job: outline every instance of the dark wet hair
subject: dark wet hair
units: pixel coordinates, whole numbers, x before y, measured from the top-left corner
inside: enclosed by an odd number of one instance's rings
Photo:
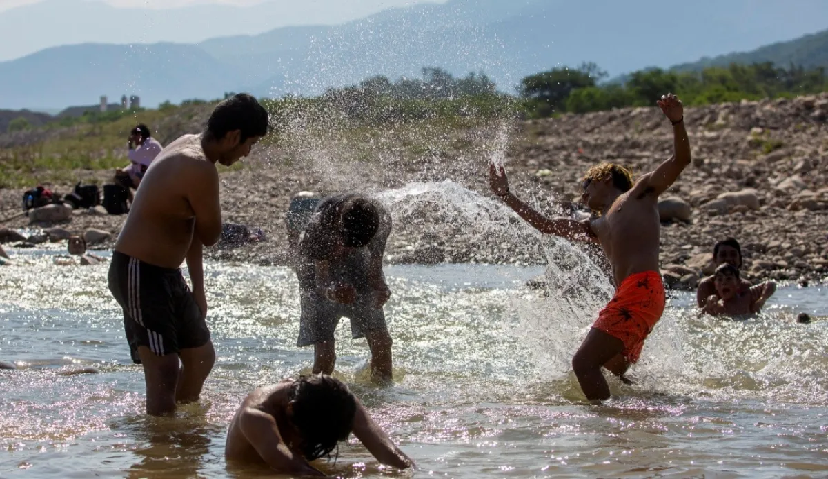
[[[322,457],[330,457],[330,453],[337,447],[338,442],[347,440],[352,430],[356,407],[356,399],[343,382],[326,375],[309,377],[301,376],[293,385],[291,421],[301,435],[301,449],[305,458],[309,461]]]
[[[342,213],[342,233],[344,246],[352,248],[357,248],[362,247],[369,243],[375,235],[379,227],[379,214],[376,207],[369,199],[363,198],[356,198],[348,203],[345,207]]]
[[[248,94],[241,93],[221,101],[215,108],[207,122],[207,134],[211,139],[222,140],[227,133],[236,130],[241,130],[240,142],[244,142],[251,137],[261,137],[267,135],[268,125],[268,116],[267,112],[254,97]]]
[[[741,248],[739,242],[735,239],[731,237],[726,239],[719,241],[714,245],[713,254],[714,259],[716,258],[721,247],[722,246],[727,246],[736,249],[739,256],[740,266],[743,260]]]
[[[144,139],[149,138],[151,135],[150,129],[145,124],[141,123],[136,126],[132,131],[133,134],[139,134],[143,140]]]
[[[738,268],[728,263],[724,263],[718,267],[715,271],[714,276],[723,275],[727,275],[734,276],[738,279],[740,279],[740,273]]]

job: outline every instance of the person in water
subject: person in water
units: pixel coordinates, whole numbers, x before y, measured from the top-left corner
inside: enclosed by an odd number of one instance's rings
[[[713,261],[716,267],[726,263],[733,265],[736,269],[741,269],[743,264],[742,252],[739,244],[737,240],[733,238],[728,238],[715,243],[713,250]],[[707,301],[712,297],[718,300],[717,292],[714,279],[716,275],[712,275],[700,281],[697,291],[697,303],[699,308],[704,308]],[[750,289],[751,283],[744,279],[740,279],[742,290],[744,292]]]
[[[490,165],[489,180],[492,191],[528,223],[543,233],[556,235],[574,241],[599,242],[611,265],[616,289],[614,297],[601,312],[572,360],[572,365],[585,396],[590,400],[610,399],[610,391],[601,369],[605,368],[626,381],[624,374],[639,358],[645,340],[661,317],[665,304],[665,293],[659,269],[660,225],[657,205],[659,196],[668,189],[691,162],[691,151],[684,123],[682,103],[674,94],[665,94],[657,103],[673,128],[674,155],[633,184],[631,172],[619,165],[607,162],[588,169],[582,183],[582,201],[601,215],[596,218],[580,221],[547,218],[516,197],[510,190],[504,168]]]
[[[204,280],[203,247],[213,245],[219,240],[222,227],[217,164],[230,166],[249,154],[253,146],[268,132],[268,114],[255,98],[246,94],[237,94],[219,103],[211,113],[203,133],[184,135],[166,147],[147,170],[114,248],[108,279],[108,288],[123,310],[125,331],[133,360],[144,365],[148,415],[173,415],[177,402],[196,402],[215,361],[215,352],[206,322],[207,308]],[[180,267],[186,261],[193,290],[184,280]]]
[[[301,310],[299,334],[297,347],[314,346],[313,373],[332,374],[336,361],[334,332],[342,316],[350,318],[352,338],[365,337],[371,352],[371,375],[374,382],[386,384],[393,380],[392,355],[392,342],[383,309],[391,294],[383,273],[383,257],[388,237],[392,229],[392,218],[381,202],[361,194],[345,193],[324,198],[315,209],[299,239],[296,270],[300,288]]]
[[[60,265],[95,265],[107,261],[103,257],[87,252],[87,244],[84,238],[74,235],[69,237],[67,247],[68,251],[68,255],[59,255],[54,258],[54,263]]]
[[[772,281],[766,281],[757,285],[744,289],[738,268],[730,263],[724,263],[717,268],[713,276],[715,285],[716,293],[710,296],[706,302],[703,311],[709,314],[715,315],[742,316],[759,313],[764,304],[776,292],[776,284]]]
[[[321,457],[329,457],[340,441],[346,441],[352,432],[376,459],[382,463],[400,469],[414,467],[413,461],[400,450],[371,418],[361,403],[341,381],[325,375],[315,375],[257,388],[246,397],[230,422],[225,447],[225,457],[228,465],[233,463],[244,465],[255,463],[265,464],[275,471],[283,474],[325,476],[310,463]]]

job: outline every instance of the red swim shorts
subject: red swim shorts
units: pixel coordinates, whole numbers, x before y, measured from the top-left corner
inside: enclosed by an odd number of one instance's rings
[[[638,361],[645,340],[661,317],[665,306],[665,294],[661,276],[657,271],[647,271],[634,274],[624,279],[618,288],[613,298],[601,312],[593,327],[621,340],[624,345],[623,356],[631,364]]]

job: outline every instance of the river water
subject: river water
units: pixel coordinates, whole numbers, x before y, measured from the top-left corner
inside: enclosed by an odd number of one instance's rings
[[[394,342],[396,384],[385,389],[370,385],[366,368],[368,353],[364,340],[351,340],[345,319],[339,326],[337,376],[346,381],[388,433],[417,462],[418,470],[401,472],[381,467],[355,440],[341,446],[337,462],[318,461],[323,471],[343,477],[783,477],[825,476],[828,472],[828,380],[826,288],[781,287],[761,317],[739,322],[700,317],[690,309],[691,295],[672,293],[666,312],[632,371],[633,387],[611,381],[615,398],[600,406],[586,403],[568,364],[608,292],[604,286],[590,292],[576,285],[570,292],[531,290],[523,282],[545,271],[538,267],[446,265],[440,266],[390,266],[386,271],[393,296],[386,309]],[[288,268],[210,263],[206,264],[210,325],[219,358],[199,404],[182,407],[176,419],[151,419],[145,416],[143,371],[130,362],[120,311],[106,289],[107,266],[55,266],[50,258],[54,251],[11,250],[20,264],[0,267],[0,360],[14,363],[21,369],[0,372],[0,477],[77,478],[99,477],[158,478],[263,478],[268,472],[257,468],[228,470],[222,457],[227,424],[244,395],[257,386],[310,371],[313,350],[297,348],[299,304],[296,277]],[[85,367],[98,368],[99,374],[64,376],[57,373]],[[794,317],[803,310],[817,317],[811,325],[796,324]],[[553,267],[547,274],[561,276]]]

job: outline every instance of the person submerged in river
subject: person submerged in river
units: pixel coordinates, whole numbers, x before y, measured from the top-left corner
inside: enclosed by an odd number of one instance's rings
[[[738,269],[742,269],[743,261],[741,247],[737,240],[733,238],[729,238],[716,242],[713,249],[713,261],[716,267],[726,263],[731,265]],[[697,291],[697,303],[699,308],[704,308],[708,300],[712,298],[718,300],[717,292],[715,284],[715,275],[711,275],[700,282]],[[746,292],[750,289],[751,283],[742,278],[740,279],[742,292]]]
[[[265,464],[275,471],[283,474],[325,476],[310,463],[322,457],[329,457],[340,441],[346,441],[352,432],[376,459],[382,463],[400,469],[414,467],[414,462],[400,450],[371,418],[361,403],[342,381],[326,375],[315,375],[310,377],[302,376],[297,380],[286,380],[276,384],[257,388],[246,397],[232,419],[228,431],[225,450],[226,462],[242,465],[257,463]]]
[[[772,281],[766,281],[745,290],[742,284],[739,269],[730,263],[724,263],[717,268],[714,277],[716,294],[711,295],[706,302],[702,311],[711,315],[744,316],[754,314],[758,314],[765,303],[776,291],[776,284]]]
[[[93,254],[87,252],[87,244],[85,240],[79,236],[75,235],[69,238],[67,247],[68,255],[59,255],[54,258],[54,263],[58,265],[95,265],[107,261],[103,257]]]
[[[659,269],[660,237],[660,224],[657,206],[659,196],[668,189],[691,162],[691,150],[683,119],[683,105],[676,96],[667,93],[657,102],[673,129],[674,155],[634,183],[630,172],[619,164],[605,163],[590,168],[583,178],[582,201],[601,216],[581,221],[547,218],[511,193],[503,167],[490,166],[489,177],[490,186],[494,193],[527,222],[542,233],[551,234],[575,241],[600,244],[611,265],[616,289],[614,297],[601,312],[572,360],[573,369],[587,400],[602,400],[610,398],[610,390],[601,368],[606,368],[626,382],[624,375],[630,366],[638,361],[645,340],[661,317],[665,304],[665,293]]]

